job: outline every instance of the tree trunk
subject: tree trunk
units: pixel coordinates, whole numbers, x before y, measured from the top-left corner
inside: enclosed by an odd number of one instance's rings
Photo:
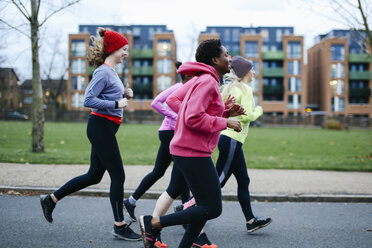
[[[32,152],[44,152],[44,123],[45,119],[43,109],[43,97],[41,83],[40,74],[39,51],[39,33],[38,10],[38,4],[36,0],[31,0],[31,19],[30,23],[31,27],[31,36],[32,58],[32,95],[33,99],[32,104]]]

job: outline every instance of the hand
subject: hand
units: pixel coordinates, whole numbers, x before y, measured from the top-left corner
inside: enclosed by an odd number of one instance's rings
[[[227,112],[230,118],[231,117],[242,115],[245,115],[245,109],[239,104],[233,104],[235,105],[231,108],[227,110]]]
[[[127,88],[125,91],[124,96],[129,99],[132,99],[134,94],[133,95],[133,90],[131,88]]]
[[[236,102],[236,101],[235,97],[234,97],[229,94],[225,102],[226,103],[224,103],[227,108],[228,109],[232,108]]]
[[[126,98],[124,98],[118,101],[118,107],[120,108],[124,108],[128,106],[128,99]]]
[[[227,119],[227,127],[231,128],[232,129],[237,132],[240,132],[242,130],[240,122],[237,120],[235,120]]]

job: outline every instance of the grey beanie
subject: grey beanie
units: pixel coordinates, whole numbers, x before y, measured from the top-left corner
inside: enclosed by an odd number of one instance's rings
[[[232,58],[231,67],[239,78],[244,78],[249,71],[253,68],[253,64],[251,62],[244,58],[240,56],[235,56]]]

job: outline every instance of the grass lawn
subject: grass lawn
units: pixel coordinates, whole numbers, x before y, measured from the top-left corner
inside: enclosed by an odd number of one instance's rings
[[[335,131],[310,128],[250,128],[249,136],[243,147],[246,158],[247,166],[251,168],[280,169],[309,169],[355,171],[372,171],[372,130]],[[90,144],[86,136],[86,123],[57,123],[49,122],[45,123],[45,153],[36,154],[31,152],[31,122],[16,122],[0,121],[0,162],[29,163],[56,164],[89,164],[90,150]],[[156,156],[159,143],[157,130],[159,125],[124,124],[119,129],[117,137],[124,163],[131,165],[146,165],[153,164]],[[215,161],[219,153],[217,148],[212,157]]]

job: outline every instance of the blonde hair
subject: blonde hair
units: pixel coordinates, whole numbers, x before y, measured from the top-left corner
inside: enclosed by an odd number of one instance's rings
[[[223,100],[226,100],[231,91],[233,87],[237,87],[239,88],[244,92],[242,93],[246,93],[246,87],[242,84],[247,84],[247,77],[241,78],[238,77],[235,73],[233,69],[230,69],[230,73],[226,74],[224,77],[224,83],[221,87],[220,89]]]
[[[96,68],[103,64],[105,60],[110,54],[105,52],[104,49],[104,34],[106,30],[105,28],[99,27],[97,30],[97,35],[95,36],[91,36],[90,38],[93,45],[89,47],[88,53],[87,57],[89,62]]]

